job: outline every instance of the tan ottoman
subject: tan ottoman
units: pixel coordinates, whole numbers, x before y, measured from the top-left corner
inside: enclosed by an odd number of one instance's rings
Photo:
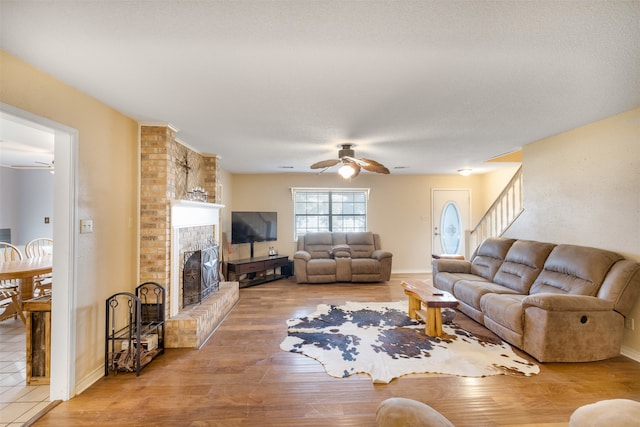
[[[583,406],[576,409],[569,419],[569,427],[601,427],[605,426],[626,427],[636,427],[640,425],[640,402],[626,399],[615,399],[611,400],[605,400]]]
[[[451,422],[437,411],[424,403],[410,399],[402,398],[389,398],[382,402],[377,409],[376,418],[376,423],[377,427],[455,427]]]

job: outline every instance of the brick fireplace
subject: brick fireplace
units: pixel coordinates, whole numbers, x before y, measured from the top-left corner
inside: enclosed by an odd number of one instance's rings
[[[165,348],[186,347],[198,348],[202,345],[232,308],[239,298],[237,282],[222,282],[218,291],[197,305],[183,308],[181,301],[183,253],[195,247],[201,247],[207,242],[220,242],[220,210],[224,208],[219,199],[218,172],[218,156],[200,154],[188,148],[176,139],[176,130],[169,126],[155,125],[141,125],[140,130],[141,169],[140,208],[140,275],[139,282],[154,281],[165,287],[167,293],[166,334]],[[208,194],[208,203],[185,200],[189,191],[195,187],[203,188]]]

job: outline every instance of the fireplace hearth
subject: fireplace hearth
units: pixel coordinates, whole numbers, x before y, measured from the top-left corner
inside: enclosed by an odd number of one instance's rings
[[[183,308],[200,303],[219,289],[220,278],[219,269],[219,247],[217,244],[206,248],[184,252],[182,302]]]

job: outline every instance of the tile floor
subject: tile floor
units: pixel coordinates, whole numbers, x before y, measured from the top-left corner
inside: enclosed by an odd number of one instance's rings
[[[14,427],[21,426],[28,421],[40,411],[49,405],[49,385],[31,386],[26,386],[26,347],[25,326],[19,318],[11,319],[0,322],[0,427]]]

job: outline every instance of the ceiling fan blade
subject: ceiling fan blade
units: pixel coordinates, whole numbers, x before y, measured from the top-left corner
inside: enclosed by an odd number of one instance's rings
[[[361,158],[359,163],[361,167],[368,171],[373,172],[385,174],[389,174],[391,172],[385,166],[378,162],[370,159]]]
[[[27,165],[26,165],[10,165],[10,168],[17,169],[52,169],[52,167],[50,166]]]
[[[331,160],[326,160],[317,162],[311,165],[311,169],[329,168],[330,167],[334,166],[340,162],[340,159],[329,159]]]
[[[351,164],[355,171],[351,178],[355,178],[356,177],[360,174],[361,170],[361,166],[354,162],[353,162]]]

